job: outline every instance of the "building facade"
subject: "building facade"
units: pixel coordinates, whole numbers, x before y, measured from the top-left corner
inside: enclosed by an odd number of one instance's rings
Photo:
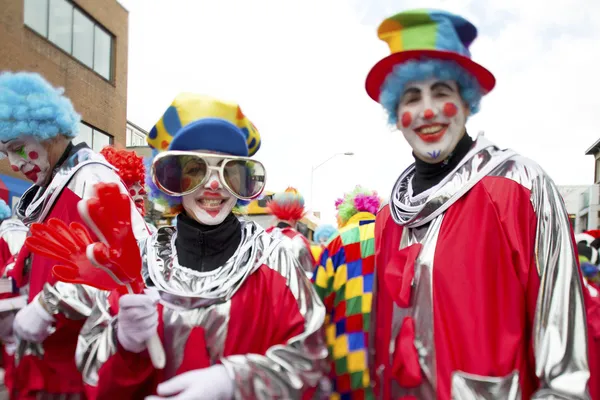
[[[30,71],[39,73],[54,85],[63,88],[82,117],[79,136],[74,143],[85,142],[96,151],[111,143],[125,145],[126,135],[128,39],[128,12],[115,0],[0,0],[0,71]],[[14,205],[13,198],[18,198],[29,185],[20,174],[11,170],[6,160],[0,160],[0,198],[4,198],[9,205]],[[3,193],[3,185],[8,192],[7,199]]]
[[[600,198],[598,192],[598,185],[574,185],[570,186],[557,186],[562,197],[566,207],[572,227],[575,233],[579,233],[588,230],[597,229],[598,225],[598,210],[600,210]]]

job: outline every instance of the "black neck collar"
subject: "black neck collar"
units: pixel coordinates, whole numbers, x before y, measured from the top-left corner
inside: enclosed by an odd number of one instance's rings
[[[472,138],[466,133],[465,133],[451,154],[443,161],[435,164],[427,163],[415,157],[415,173],[412,179],[412,184],[413,196],[425,191],[441,182],[450,172],[456,168],[461,161],[471,149],[474,142]]]
[[[211,271],[225,264],[235,252],[241,241],[241,223],[234,214],[230,213],[221,224],[212,226],[200,224],[183,212],[177,216],[177,237],[175,242],[179,263],[188,268],[201,272]]]

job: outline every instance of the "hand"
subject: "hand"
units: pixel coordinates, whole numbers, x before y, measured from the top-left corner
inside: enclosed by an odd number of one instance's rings
[[[33,301],[24,308],[19,311],[14,319],[13,326],[14,332],[18,338],[26,340],[30,342],[39,343],[43,342],[46,338],[52,334],[54,330],[52,326],[54,319],[43,306],[39,299],[39,296],[36,296]]]
[[[210,367],[191,371],[177,376],[159,385],[157,389],[158,396],[152,396],[146,397],[146,400],[158,400],[167,398],[173,400],[229,400],[233,399],[234,393],[234,383],[223,365],[215,365]]]
[[[157,305],[159,298],[157,291],[152,289],[146,289],[145,294],[133,294],[123,295],[119,300],[119,309],[117,321],[117,337],[120,344],[127,350],[135,353],[139,353],[146,349],[146,342],[157,333],[158,321],[158,314]]]

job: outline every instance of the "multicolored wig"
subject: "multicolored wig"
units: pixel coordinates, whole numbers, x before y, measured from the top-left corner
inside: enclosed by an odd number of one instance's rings
[[[275,216],[279,220],[296,222],[302,219],[305,214],[305,202],[303,197],[294,187],[288,187],[284,192],[276,193],[267,204],[267,208],[271,214]]]
[[[390,124],[397,125],[397,111],[400,99],[406,85],[410,82],[416,82],[430,79],[451,80],[457,82],[462,99],[468,105],[471,116],[479,111],[480,103],[483,92],[476,78],[456,63],[452,61],[436,60],[429,59],[421,61],[411,61],[395,66],[393,70],[386,78],[381,90],[379,101],[386,111],[388,115],[388,120]]]
[[[126,185],[130,187],[137,183],[143,186],[145,178],[145,167],[143,158],[139,156],[133,151],[129,151],[125,149],[121,149],[117,150],[114,146],[107,146],[102,149],[100,153],[107,161],[109,163],[118,169],[117,173]]]
[[[320,243],[323,241],[327,241],[333,237],[337,232],[337,230],[333,225],[329,224],[326,224],[318,226],[314,233],[313,238],[315,242]]]
[[[11,218],[12,214],[12,212],[10,208],[7,204],[3,199],[0,199],[0,221],[6,219]]]
[[[369,190],[364,188],[359,185],[351,192],[345,194],[343,198],[336,200],[335,205],[338,212],[337,215],[342,226],[346,224],[353,216],[360,212],[367,212],[375,215],[381,206],[382,202],[376,191]]]
[[[5,142],[24,135],[31,135],[41,142],[61,134],[69,138],[75,137],[79,130],[80,115],[76,113],[71,102],[64,94],[64,89],[56,89],[39,74],[27,72],[2,72],[0,76],[0,140]]]

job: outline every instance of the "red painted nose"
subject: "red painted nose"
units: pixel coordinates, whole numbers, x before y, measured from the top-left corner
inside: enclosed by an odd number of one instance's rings
[[[424,118],[429,120],[434,118],[434,112],[430,109],[428,109],[424,111]]]
[[[210,184],[209,186],[211,188],[209,189],[216,190],[219,188],[219,183],[215,180],[213,180]]]

